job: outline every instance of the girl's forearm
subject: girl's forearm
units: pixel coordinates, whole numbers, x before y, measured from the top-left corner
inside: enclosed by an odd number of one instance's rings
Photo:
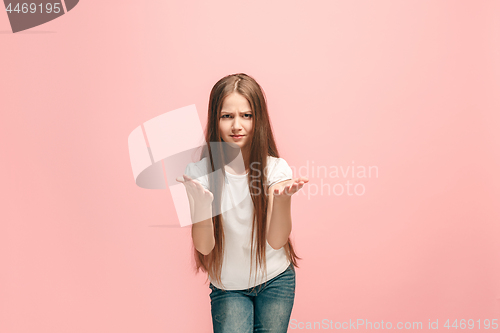
[[[192,235],[193,243],[196,249],[197,250],[204,255],[207,255],[211,252],[215,245],[215,240],[213,227],[212,212],[212,206],[206,207],[199,207],[194,209],[192,219]]]
[[[291,232],[292,227],[291,210],[291,197],[286,197],[278,199],[273,198],[273,203],[271,215],[269,228],[267,236],[267,240],[270,246],[275,250],[279,249],[285,245]]]

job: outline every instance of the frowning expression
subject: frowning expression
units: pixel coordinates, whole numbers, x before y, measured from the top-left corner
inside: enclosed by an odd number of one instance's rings
[[[239,93],[233,92],[225,98],[222,107],[219,122],[221,136],[223,141],[228,143],[237,145],[244,152],[248,152],[251,142],[253,134],[253,120],[254,114],[247,99]]]

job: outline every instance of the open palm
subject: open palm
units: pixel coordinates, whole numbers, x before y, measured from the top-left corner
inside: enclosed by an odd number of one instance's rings
[[[309,179],[306,177],[301,177],[292,180],[286,181],[280,184],[281,186],[276,187],[273,192],[274,198],[277,199],[283,198],[290,197],[301,189],[305,184],[309,182]]]

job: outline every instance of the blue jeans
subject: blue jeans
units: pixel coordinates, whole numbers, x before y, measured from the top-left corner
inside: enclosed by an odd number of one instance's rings
[[[294,301],[295,291],[295,270],[292,263],[286,270],[277,276],[255,287],[242,290],[221,290],[210,283],[211,310],[214,333],[244,333],[263,332],[286,333],[289,322]]]

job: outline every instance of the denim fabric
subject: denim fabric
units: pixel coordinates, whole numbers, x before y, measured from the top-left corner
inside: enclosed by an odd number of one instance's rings
[[[214,333],[244,333],[263,332],[286,333],[294,301],[295,293],[295,270],[292,263],[286,270],[277,276],[258,286],[242,290],[223,290],[216,287],[210,283],[211,310]]]

